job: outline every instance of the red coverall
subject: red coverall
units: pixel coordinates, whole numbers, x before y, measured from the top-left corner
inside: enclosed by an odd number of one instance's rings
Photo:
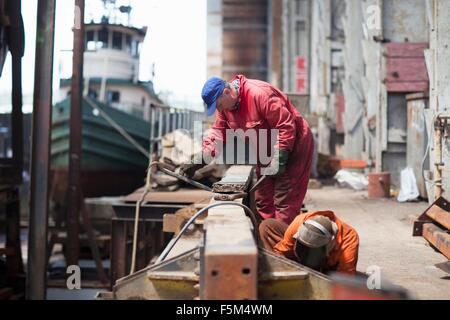
[[[299,213],[306,193],[310,174],[314,144],[312,134],[307,123],[291,103],[283,92],[263,81],[248,79],[242,75],[237,75],[232,80],[239,79],[240,83],[239,92],[239,107],[235,110],[221,112],[217,109],[216,118],[211,133],[203,142],[203,153],[213,158],[217,156],[220,151],[217,147],[217,141],[226,142],[226,129],[241,129],[245,132],[249,129],[279,129],[278,139],[275,144],[275,148],[286,150],[290,152],[286,171],[277,177],[268,177],[263,183],[259,185],[255,194],[257,210],[263,219],[276,218],[290,224]],[[262,165],[258,159],[256,174],[260,177]],[[255,145],[259,146],[258,140]]]

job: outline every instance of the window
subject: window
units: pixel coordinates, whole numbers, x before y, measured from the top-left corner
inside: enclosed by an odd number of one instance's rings
[[[93,50],[95,49],[94,32],[95,31],[88,31],[86,32],[85,49],[89,50]]]
[[[139,41],[135,40],[133,40],[132,43],[131,52],[134,57],[137,57],[139,55],[141,47],[141,43]]]
[[[306,36],[306,29],[305,22],[303,21],[297,21],[295,27],[295,32],[296,38],[295,36],[296,41],[296,45],[295,52],[296,50],[296,55],[301,55],[305,54],[304,49],[303,47],[302,49],[302,43],[304,40]]]
[[[96,91],[89,89],[88,96],[93,99],[97,99],[98,97],[98,95]]]
[[[113,49],[122,50],[122,33],[120,32],[113,32],[112,45],[112,47]]]
[[[137,56],[137,50],[138,52],[137,46],[138,42],[134,40],[131,43],[131,53],[133,56]]]
[[[130,35],[126,35],[125,38],[125,48],[126,52],[131,54],[132,53],[131,48],[132,50],[131,43],[132,39]]]
[[[97,48],[108,48],[108,30],[106,29],[100,29],[98,33],[98,37]]]
[[[120,92],[116,91],[108,91],[107,94],[107,99],[108,103],[112,103],[119,102],[120,100]]]

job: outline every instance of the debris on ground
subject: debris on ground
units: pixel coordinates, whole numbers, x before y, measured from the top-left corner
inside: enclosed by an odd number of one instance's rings
[[[162,150],[160,158],[154,157],[153,161],[158,160],[164,164],[168,169],[174,172],[178,172],[180,166],[185,163],[189,163],[194,155],[202,150],[200,139],[194,139],[188,131],[180,129],[169,133],[162,137]],[[193,177],[193,180],[201,181],[204,184],[210,186],[214,183],[220,180],[226,170],[226,166],[212,163],[198,170]],[[161,172],[154,168],[152,174],[152,188],[161,191],[174,191],[180,188],[184,183],[173,177]]]
[[[368,180],[366,176],[364,174],[356,172],[345,170],[343,169],[338,171],[334,177],[337,181],[339,185],[338,186],[351,188],[355,190],[366,190],[368,187]]]

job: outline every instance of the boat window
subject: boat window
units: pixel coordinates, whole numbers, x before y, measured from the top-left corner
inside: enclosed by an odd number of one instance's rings
[[[108,48],[108,30],[106,29],[100,29],[98,33],[98,37],[97,48]]]
[[[97,99],[98,97],[98,95],[96,91],[94,90],[89,89],[88,95],[90,98]]]
[[[130,35],[126,35],[125,40],[125,48],[126,52],[131,53],[129,54],[133,53],[131,51],[131,40],[132,40]]]
[[[112,44],[112,48],[115,49],[122,50],[122,33],[120,32],[113,32]]]
[[[138,50],[137,46],[138,44],[139,43],[135,40],[132,41],[131,54],[136,57],[138,54],[137,55]]]
[[[95,49],[94,32],[95,31],[87,31],[86,34],[85,49],[89,50],[93,50]]]
[[[120,100],[120,92],[116,91],[108,91],[107,94],[107,101],[110,103],[119,102]]]

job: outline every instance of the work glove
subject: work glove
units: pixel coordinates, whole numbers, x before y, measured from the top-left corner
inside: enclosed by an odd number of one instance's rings
[[[275,177],[279,176],[286,171],[288,161],[289,157],[289,151],[285,150],[278,150],[276,149],[273,157],[268,167],[264,168],[264,171],[261,173],[264,175]]]
[[[202,153],[201,153],[193,155],[190,162],[191,163],[182,164],[180,167],[180,174],[189,178],[193,177],[196,171],[204,167],[206,164],[203,160]]]

